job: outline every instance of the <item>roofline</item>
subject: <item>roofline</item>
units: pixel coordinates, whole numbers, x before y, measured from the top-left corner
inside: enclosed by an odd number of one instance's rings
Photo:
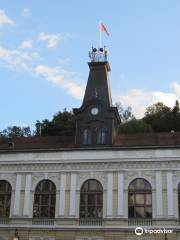
[[[142,150],[159,149],[180,149],[180,145],[171,145],[159,146],[153,145],[155,146],[139,146],[123,147],[119,146],[107,147],[94,147],[78,148],[80,147],[74,148],[58,148],[40,149],[10,149],[12,150],[6,149],[2,149],[0,150],[0,154],[4,153],[7,154],[19,153],[40,152],[51,152],[68,151],[85,151],[97,150],[99,151],[104,150],[109,151],[107,150],[112,150],[116,151],[121,150],[123,151],[128,150]]]

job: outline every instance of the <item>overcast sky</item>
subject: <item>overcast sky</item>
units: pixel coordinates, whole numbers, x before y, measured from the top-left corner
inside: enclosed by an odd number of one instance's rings
[[[180,99],[180,0],[153,0],[149,1],[139,0],[113,0],[109,1],[95,0],[33,0],[29,1],[19,0],[0,0],[0,126],[0,130],[10,125],[32,126],[36,120],[41,120],[45,118],[51,119],[53,114],[65,108],[80,107],[88,75],[88,52],[92,45],[98,46],[99,42],[98,21],[104,22],[110,34],[110,38],[104,33],[102,37],[103,43],[109,49],[108,58],[111,66],[110,83],[114,102],[120,101],[125,106],[130,105],[136,117],[142,117],[146,107],[155,102],[161,101],[170,106],[174,104],[176,99]]]

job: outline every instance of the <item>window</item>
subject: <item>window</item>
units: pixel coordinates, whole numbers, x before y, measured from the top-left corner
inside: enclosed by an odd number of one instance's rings
[[[99,128],[97,131],[97,144],[105,144],[106,142],[106,132],[104,128]]]
[[[52,181],[48,180],[42,180],[37,186],[35,190],[34,200],[33,215],[34,218],[54,218],[55,216],[55,212],[56,194],[56,189],[55,185]]]
[[[152,191],[150,183],[144,179],[140,178],[133,180],[130,184],[128,190],[128,206],[129,218],[152,218]]]
[[[82,185],[80,195],[80,218],[102,218],[103,200],[103,190],[102,186],[98,181],[94,179],[89,179],[91,180],[88,180]]]
[[[12,189],[10,184],[6,181],[5,180],[1,180],[0,183],[0,217],[9,217],[10,213],[11,196]]]
[[[86,128],[83,133],[83,144],[86,145],[90,145],[91,143],[91,133],[90,129]]]

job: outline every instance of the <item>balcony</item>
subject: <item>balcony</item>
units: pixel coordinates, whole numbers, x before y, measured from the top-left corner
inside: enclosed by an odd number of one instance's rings
[[[0,225],[3,224],[9,224],[10,220],[9,218],[0,218]]]
[[[152,226],[152,219],[128,219],[128,226]]]
[[[102,218],[80,218],[79,221],[79,225],[90,226],[102,226]]]
[[[33,219],[32,221],[32,225],[54,225],[54,219]]]

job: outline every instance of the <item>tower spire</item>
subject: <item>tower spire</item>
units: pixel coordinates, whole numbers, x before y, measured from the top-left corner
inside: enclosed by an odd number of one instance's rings
[[[111,70],[109,64],[107,60],[107,51],[106,47],[97,49],[92,47],[92,49],[90,53],[89,51],[89,55],[91,62],[88,63],[90,70],[87,84],[86,88],[82,105],[86,105],[88,102],[93,101],[97,101],[97,100],[101,101],[108,107],[112,106],[111,91],[110,93],[109,80],[108,73]]]
[[[113,144],[114,137],[116,134],[116,129],[117,125],[120,121],[119,115],[116,107],[113,107],[112,104],[111,94],[109,84],[109,78],[108,73],[110,72],[110,68],[109,64],[107,60],[107,51],[106,47],[97,49],[93,47],[89,53],[90,62],[88,62],[89,68],[89,75],[83,101],[81,107],[78,109],[73,109],[76,117],[76,141],[77,145],[90,146],[103,146],[101,145],[109,146]]]

